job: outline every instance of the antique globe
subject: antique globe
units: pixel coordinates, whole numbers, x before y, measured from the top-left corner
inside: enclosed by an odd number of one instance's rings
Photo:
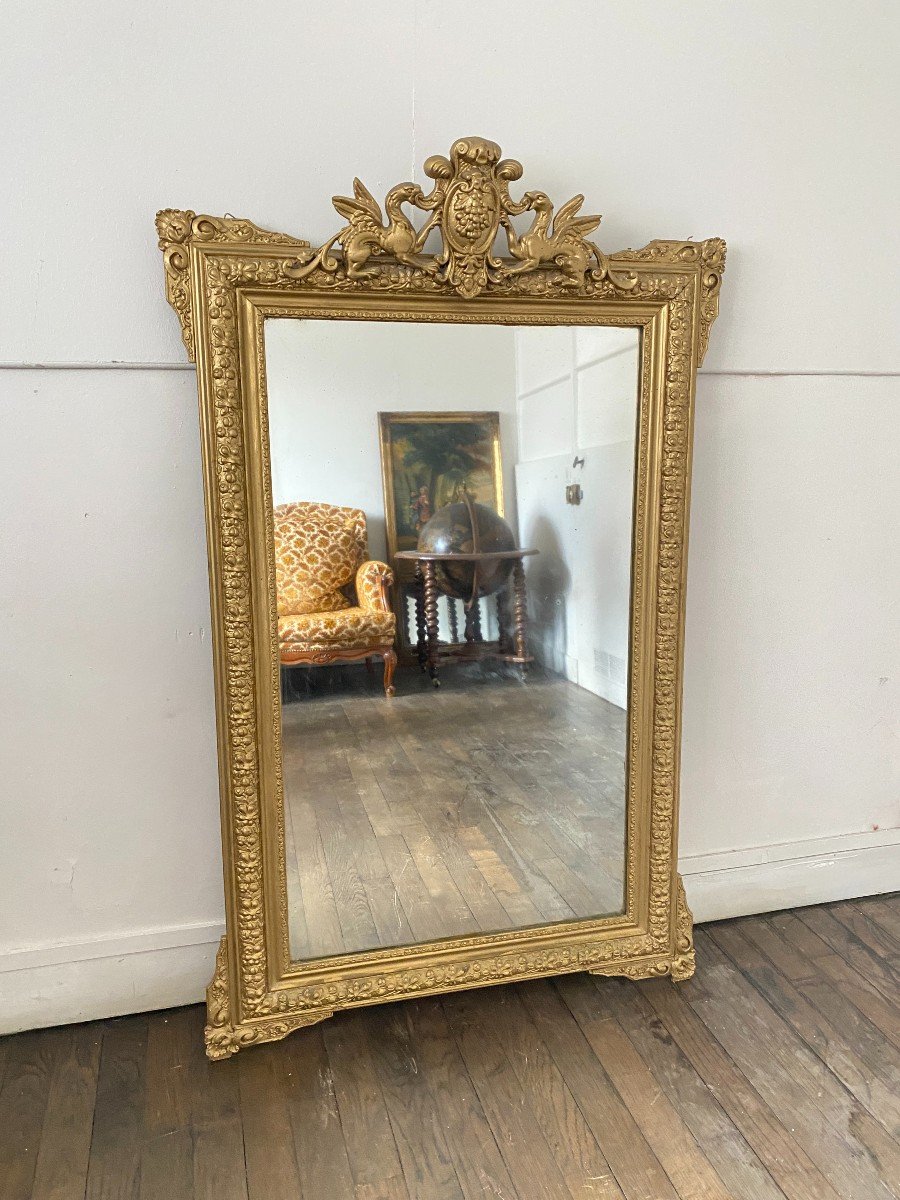
[[[438,510],[422,529],[418,541],[418,551],[443,554],[516,550],[515,538],[509,525],[493,510],[466,497],[464,501],[452,503]],[[464,600],[491,595],[504,587],[513,568],[514,559],[484,559],[478,562],[436,562],[435,575],[438,586],[447,595]]]

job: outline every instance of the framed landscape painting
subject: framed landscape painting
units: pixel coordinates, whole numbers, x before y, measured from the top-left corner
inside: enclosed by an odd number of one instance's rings
[[[461,499],[465,490],[476,501],[503,515],[502,479],[498,412],[388,412],[379,414],[388,557],[391,562],[396,551],[416,549],[420,530],[438,509]]]

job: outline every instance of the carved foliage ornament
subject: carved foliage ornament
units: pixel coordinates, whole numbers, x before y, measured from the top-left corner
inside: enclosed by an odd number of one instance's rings
[[[373,278],[378,269],[370,260],[385,255],[428,274],[468,299],[515,275],[555,266],[560,274],[560,287],[580,289],[589,270],[596,281],[608,278],[625,291],[636,284],[635,275],[611,271],[608,259],[586,236],[600,224],[600,216],[578,216],[584,197],[575,195],[554,215],[554,206],[543,191],[527,191],[519,202],[511,198],[507,184],[520,178],[524,169],[515,159],[502,159],[499,145],[486,139],[471,137],[456,140],[448,158],[433,155],[425,162],[424,172],[435,184],[427,195],[414,183],[398,183],[385,197],[385,217],[375,199],[358,179],[354,180],[354,197],[334,197],[335,210],[349,222],[319,250],[284,267],[286,274],[299,280],[319,268],[333,273],[343,269],[350,280]],[[512,262],[493,256],[493,250],[502,224]],[[404,203],[430,214],[418,231],[403,208]],[[510,217],[533,212],[531,227],[519,236]],[[432,232],[440,236],[443,248],[434,256],[422,253]],[[342,249],[342,262],[331,251],[339,243]]]
[[[451,148],[449,158],[435,154],[425,161],[424,172],[434,183],[427,195],[417,183],[399,183],[386,194],[384,211],[359,178],[354,180],[354,197],[334,196],[333,205],[347,223],[317,250],[307,242],[261,229],[250,221],[229,217],[219,219],[179,210],[161,210],[156,220],[167,276],[167,297],[181,319],[185,345],[194,360],[187,248],[190,243],[238,242],[257,245],[280,244],[297,246],[296,256],[278,265],[285,280],[342,288],[365,285],[381,289],[415,288],[431,291],[450,291],[469,299],[491,289],[514,294],[625,294],[635,291],[639,279],[626,260],[636,259],[693,265],[701,254],[705,268],[703,321],[707,329],[716,315],[718,291],[724,266],[725,244],[718,238],[701,243],[655,242],[642,250],[606,255],[587,236],[602,222],[599,215],[579,215],[584,198],[577,194],[556,210],[544,191],[528,190],[519,201],[510,196],[509,183],[520,179],[524,171],[518,160],[501,158],[500,146],[484,138],[459,138]],[[519,233],[510,219],[531,213],[531,224]],[[404,206],[428,215],[418,229]],[[501,228],[506,241],[506,257],[495,253]],[[435,254],[424,250],[433,234],[442,244]]]

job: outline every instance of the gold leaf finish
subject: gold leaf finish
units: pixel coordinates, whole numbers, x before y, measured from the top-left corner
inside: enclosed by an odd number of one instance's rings
[[[694,968],[690,915],[676,865],[682,640],[694,379],[716,313],[726,251],[723,241],[663,241],[606,256],[587,238],[600,218],[580,216],[580,195],[555,212],[544,192],[527,192],[517,201],[507,191],[523,169],[485,138],[463,138],[424,165],[431,191],[406,183],[390,190],[383,209],[358,181],[352,197],[335,201],[347,224],[320,249],[243,221],[166,209],[156,217],[168,299],[177,313],[188,354],[197,363],[208,528],[226,891],[226,930],[208,994],[207,1050],[211,1057],[224,1057],[244,1046],[280,1037],[342,1008],[564,972],[687,978]],[[287,918],[277,632],[263,322],[272,317],[540,325],[620,325],[641,329],[641,374],[634,525],[626,857],[623,913],[616,915],[303,962],[290,960]],[[530,227],[516,232],[512,218],[530,214]],[[432,233],[441,246],[433,255],[425,250]],[[416,210],[426,215],[418,229],[410,217]],[[505,235],[507,255],[495,251]]]
[[[677,881],[675,953],[671,966],[671,976],[677,981],[683,981],[694,975],[696,963],[693,936],[693,918],[687,903],[682,879],[678,876]]]

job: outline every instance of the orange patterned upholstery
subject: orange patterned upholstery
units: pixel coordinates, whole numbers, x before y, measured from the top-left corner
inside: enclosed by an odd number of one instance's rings
[[[283,664],[359,659],[378,654],[386,659],[385,690],[393,695],[391,679],[396,658],[393,648],[397,621],[388,601],[388,589],[393,582],[393,573],[385,564],[369,560],[365,516],[361,510],[317,503],[297,502],[276,506],[273,514],[279,639]]]
[[[278,622],[279,636],[283,650],[301,650],[314,651],[337,647],[346,649],[388,644],[394,640],[396,618],[393,612],[359,607],[349,607],[340,611],[280,617]]]
[[[356,572],[355,587],[359,605],[364,609],[383,611],[384,607],[383,603],[384,589],[390,587],[394,581],[393,572],[385,564],[372,560],[363,563]]]
[[[282,616],[332,611],[349,607],[351,602],[342,591],[353,579],[360,562],[366,558],[367,550],[364,515],[360,510],[339,508],[321,504],[295,503],[276,506],[273,515],[278,613]]]

